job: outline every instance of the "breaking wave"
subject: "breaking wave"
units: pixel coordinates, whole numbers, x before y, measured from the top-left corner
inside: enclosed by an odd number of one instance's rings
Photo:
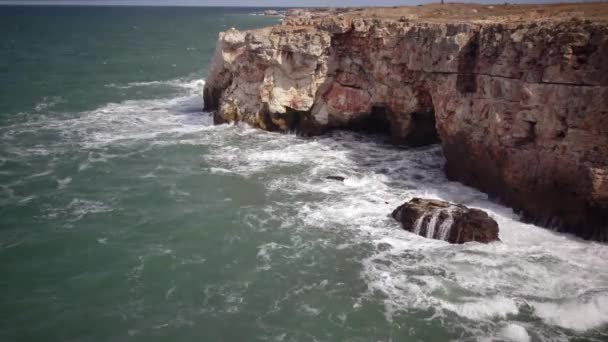
[[[137,100],[130,100],[118,103],[109,103],[98,108],[73,115],[59,115],[51,117],[42,115],[33,117],[29,120],[0,128],[0,135],[6,142],[16,142],[26,134],[36,134],[42,130],[58,136],[53,145],[18,148],[19,144],[12,144],[13,148],[9,152],[22,155],[47,153],[51,150],[77,144],[85,148],[93,148],[111,144],[130,143],[148,139],[153,139],[161,135],[184,134],[195,132],[210,126],[211,120],[208,115],[202,115],[202,90],[205,82],[201,79],[189,80],[179,79],[161,82],[149,82],[129,83],[127,87],[160,84],[170,85],[181,92],[180,96],[168,98]],[[47,109],[51,105],[45,105]]]

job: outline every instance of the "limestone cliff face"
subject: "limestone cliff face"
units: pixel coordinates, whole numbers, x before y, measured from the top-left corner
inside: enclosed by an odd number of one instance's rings
[[[446,171],[450,178],[478,188],[520,211],[530,221],[592,239],[608,241],[608,26],[598,22],[566,21],[495,23],[478,21],[448,22],[368,19],[338,16],[303,22],[288,18],[283,25],[243,33],[232,29],[220,35],[204,92],[206,110],[214,111],[215,122],[243,121],[266,130],[296,131],[306,135],[319,134],[334,128],[369,129],[389,132],[393,142],[418,145],[440,140],[447,160]]]

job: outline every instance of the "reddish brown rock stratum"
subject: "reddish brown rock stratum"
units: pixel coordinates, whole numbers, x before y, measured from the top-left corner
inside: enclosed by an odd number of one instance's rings
[[[365,9],[336,12],[299,12],[287,17],[280,26],[243,32],[232,29],[221,34],[205,88],[205,110],[214,111],[215,122],[242,121],[267,130],[296,131],[306,135],[319,134],[334,128],[367,128],[389,132],[393,142],[417,145],[436,141],[435,128],[444,149],[447,177],[478,188],[521,212],[526,220],[590,239],[608,242],[608,3],[547,6],[526,6],[436,5],[390,9]]]

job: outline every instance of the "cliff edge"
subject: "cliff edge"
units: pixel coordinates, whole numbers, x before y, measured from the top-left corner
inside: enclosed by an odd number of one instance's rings
[[[386,132],[396,144],[422,145],[441,141],[447,162],[446,171],[449,178],[476,187],[521,212],[526,220],[585,238],[608,242],[608,4],[490,6],[457,4],[396,8],[301,11],[290,11],[281,25],[244,32],[232,29],[220,34],[204,91],[205,110],[214,112],[215,123],[242,121],[267,130],[296,131],[304,135],[316,135],[336,128]]]

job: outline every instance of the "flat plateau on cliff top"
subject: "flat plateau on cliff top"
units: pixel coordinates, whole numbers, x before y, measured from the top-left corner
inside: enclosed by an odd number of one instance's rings
[[[608,22],[608,3],[551,4],[538,5],[534,4],[511,5],[499,4],[490,5],[476,4],[431,4],[419,6],[385,7],[363,8],[320,10],[316,13],[337,14],[341,16],[353,16],[369,18],[403,19],[412,20],[449,22],[458,21],[490,21],[511,22],[537,20],[548,20],[557,21],[575,18],[594,21]]]

